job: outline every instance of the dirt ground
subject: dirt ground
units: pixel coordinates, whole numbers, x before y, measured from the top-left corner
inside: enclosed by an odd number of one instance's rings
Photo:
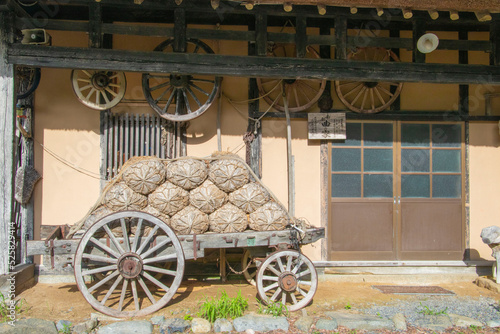
[[[19,317],[40,318],[55,321],[63,319],[77,323],[90,318],[90,314],[95,311],[85,300],[75,284],[44,284],[40,283],[18,295],[25,300],[25,311]],[[207,297],[215,296],[222,291],[226,291],[229,297],[235,297],[239,290],[249,301],[249,311],[258,311],[258,305],[256,300],[257,294],[256,288],[243,281],[230,281],[222,284],[220,280],[206,281],[191,279],[184,281],[179,289],[167,306],[155,313],[142,318],[147,319],[156,315],[163,315],[167,318],[176,317],[182,317],[188,313],[196,316],[201,302]],[[307,314],[314,317],[319,316],[325,311],[342,310],[347,304],[354,311],[370,304],[382,304],[399,299],[411,298],[411,295],[384,294],[375,288],[369,283],[344,283],[324,282],[320,281],[313,302],[306,308]],[[449,284],[440,284],[441,287],[452,291],[458,296],[468,296],[472,298],[483,296],[499,300],[500,295],[484,288],[479,287],[471,282]],[[292,319],[303,315],[300,310],[291,315]]]

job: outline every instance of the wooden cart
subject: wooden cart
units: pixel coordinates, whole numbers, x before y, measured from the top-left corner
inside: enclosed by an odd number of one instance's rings
[[[147,213],[135,211],[123,211],[111,214],[101,219],[91,226],[80,239],[69,239],[28,242],[28,255],[44,254],[49,255],[74,254],[74,273],[78,287],[85,298],[95,309],[105,314],[117,317],[143,316],[159,310],[169,302],[179,287],[184,275],[185,261],[204,257],[205,249],[226,248],[244,248],[248,257],[256,261],[257,269],[255,280],[260,299],[265,303],[282,301],[290,311],[295,311],[307,305],[312,299],[317,289],[317,272],[312,262],[300,252],[300,245],[314,242],[324,237],[324,228],[309,228],[303,231],[296,227],[279,231],[248,231],[236,233],[211,233],[195,235],[176,235],[170,227],[160,219]]]

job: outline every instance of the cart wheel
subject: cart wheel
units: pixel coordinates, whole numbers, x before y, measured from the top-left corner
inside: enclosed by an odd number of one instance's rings
[[[338,96],[345,106],[351,110],[358,113],[376,113],[384,110],[390,106],[399,96],[402,89],[403,83],[399,82],[385,82],[367,81],[363,82],[357,81],[335,81],[336,91]],[[353,52],[348,53],[348,60],[379,61],[377,62],[394,61],[401,61],[393,51],[383,48],[366,47],[368,48],[360,48]]]
[[[254,261],[253,263],[249,265],[249,262],[253,260],[249,250],[247,249],[246,248],[242,256],[241,263],[242,270],[246,268],[248,269],[243,272],[243,273],[245,280],[250,284],[254,286],[256,286],[255,278],[257,271],[257,266]]]
[[[143,73],[142,80],[143,92],[150,106],[162,117],[168,120],[176,122],[188,121],[197,117],[204,113],[211,105],[217,95],[219,89],[221,78],[213,76],[193,75],[186,75],[162,73]],[[186,53],[199,53],[214,54],[213,50],[205,43],[196,39],[187,39]],[[156,47],[154,51],[173,52],[174,39],[168,39]]]
[[[291,79],[257,78],[257,83],[260,94],[269,105],[273,105],[274,109],[284,112],[285,110],[282,95],[283,86],[282,81],[284,81],[284,85],[288,102],[288,107],[290,112],[300,112],[308,109],[318,101],[325,89],[326,85],[326,80],[316,79],[305,79],[301,78]],[[286,45],[280,44],[271,44],[269,55],[276,57],[289,57],[295,53],[295,49],[288,50]],[[308,45],[306,58],[320,58],[318,52],[313,48]]]
[[[75,256],[75,276],[78,287],[87,301],[97,310],[105,314],[116,317],[127,317],[147,315],[158,310],[167,304],[176,292],[182,280],[185,264],[183,250],[174,232],[161,220],[151,215],[141,212],[125,211],[111,214],[103,218],[90,227],[80,241]],[[98,274],[104,276],[98,282],[86,283],[84,276]],[[153,276],[159,272],[170,279],[161,281]],[[165,262],[172,262],[175,266],[175,270],[164,269]],[[111,243],[108,248],[104,239],[98,240],[104,236],[110,237]],[[131,226],[135,226],[135,235],[129,234]],[[111,288],[107,283],[112,282]]]
[[[304,307],[310,303],[317,289],[317,272],[312,262],[305,255],[293,250],[277,251],[266,258],[257,271],[257,288],[259,295],[263,302],[267,303],[274,302],[280,302],[285,305],[289,311],[295,311]]]
[[[80,102],[90,108],[98,110],[104,110],[109,109],[115,106],[121,101],[125,94],[126,88],[126,80],[124,72],[117,72],[93,70],[73,70],[71,74],[73,89]]]
[[[39,84],[41,77],[41,72],[40,68],[29,67],[23,66],[16,66],[16,74],[19,80],[19,84],[17,94],[17,99],[24,99],[31,95],[35,91]]]

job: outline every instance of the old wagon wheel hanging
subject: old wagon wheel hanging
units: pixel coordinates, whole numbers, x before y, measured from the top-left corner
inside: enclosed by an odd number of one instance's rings
[[[73,89],[80,102],[90,108],[98,110],[104,110],[109,109],[115,106],[121,101],[125,94],[126,88],[126,80],[124,72],[119,72],[95,70],[73,70],[71,76]]]
[[[284,83],[284,88],[286,92],[288,107],[290,112],[298,112],[307,110],[318,101],[326,87],[326,80],[316,79],[306,79],[302,78],[290,79],[264,78],[257,78],[257,83],[260,94],[268,104],[273,106],[277,111],[285,111],[284,103],[282,97],[282,80]],[[276,57],[290,57],[295,54],[295,48],[289,45],[283,44],[270,44],[268,55]],[[312,47],[308,45],[306,57],[311,58],[320,58],[318,52]]]
[[[216,76],[200,75],[191,75],[170,73],[144,73],[142,77],[142,83],[143,89],[146,99],[151,107],[162,117],[171,121],[179,122],[191,120],[203,114],[211,105],[217,95],[219,89],[221,78]],[[213,54],[213,50],[205,43],[196,39],[187,39],[186,52],[198,54],[202,53]],[[168,39],[156,47],[154,51],[169,52],[173,52],[174,40]]]
[[[169,226],[159,219],[146,213],[131,211],[123,211],[106,216],[91,226],[82,238],[77,248],[75,256],[75,278],[79,289],[87,301],[97,310],[105,314],[117,317],[127,317],[147,315],[158,310],[167,304],[176,292],[182,280],[185,260],[181,245],[175,234]],[[99,273],[103,277],[100,281],[87,283],[86,277]],[[172,270],[163,268],[166,262],[172,262]],[[158,273],[163,274],[165,278],[160,280],[154,277]]]
[[[242,256],[241,262],[241,266],[244,271],[243,274],[246,281],[250,284],[254,286],[256,286],[255,278],[257,271],[257,266],[254,261],[253,257],[251,255],[250,251],[246,248]]]
[[[257,272],[257,288],[259,295],[263,302],[267,303],[274,302],[280,302],[285,305],[289,311],[296,311],[308,305],[311,301],[317,289],[317,273],[313,264],[307,257],[295,250],[277,251],[271,255],[262,263]]]
[[[336,90],[338,96],[345,106],[351,110],[358,113],[376,113],[384,110],[390,106],[398,97],[402,89],[403,83],[399,82],[357,81],[346,81],[340,80],[335,82]],[[373,61],[381,62],[392,61],[399,61],[399,59],[393,51],[383,48],[368,47],[366,48],[359,48],[353,51],[348,54],[348,60]]]
[[[17,99],[24,99],[31,95],[37,88],[39,84],[41,77],[41,72],[40,68],[32,67],[20,66],[16,66],[16,75],[18,78]]]

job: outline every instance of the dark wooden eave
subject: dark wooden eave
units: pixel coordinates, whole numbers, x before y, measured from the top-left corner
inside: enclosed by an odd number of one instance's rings
[[[238,56],[207,54],[190,54],[97,49],[53,47],[31,45],[13,44],[8,48],[8,59],[9,63],[41,67],[81,69],[91,68],[95,69],[140,72],[154,72],[188,74],[206,74],[224,76],[251,77],[308,78],[335,80],[340,78],[350,80],[417,82],[459,84],[500,84],[500,66],[440,64],[389,62],[372,62],[320,59]]]

